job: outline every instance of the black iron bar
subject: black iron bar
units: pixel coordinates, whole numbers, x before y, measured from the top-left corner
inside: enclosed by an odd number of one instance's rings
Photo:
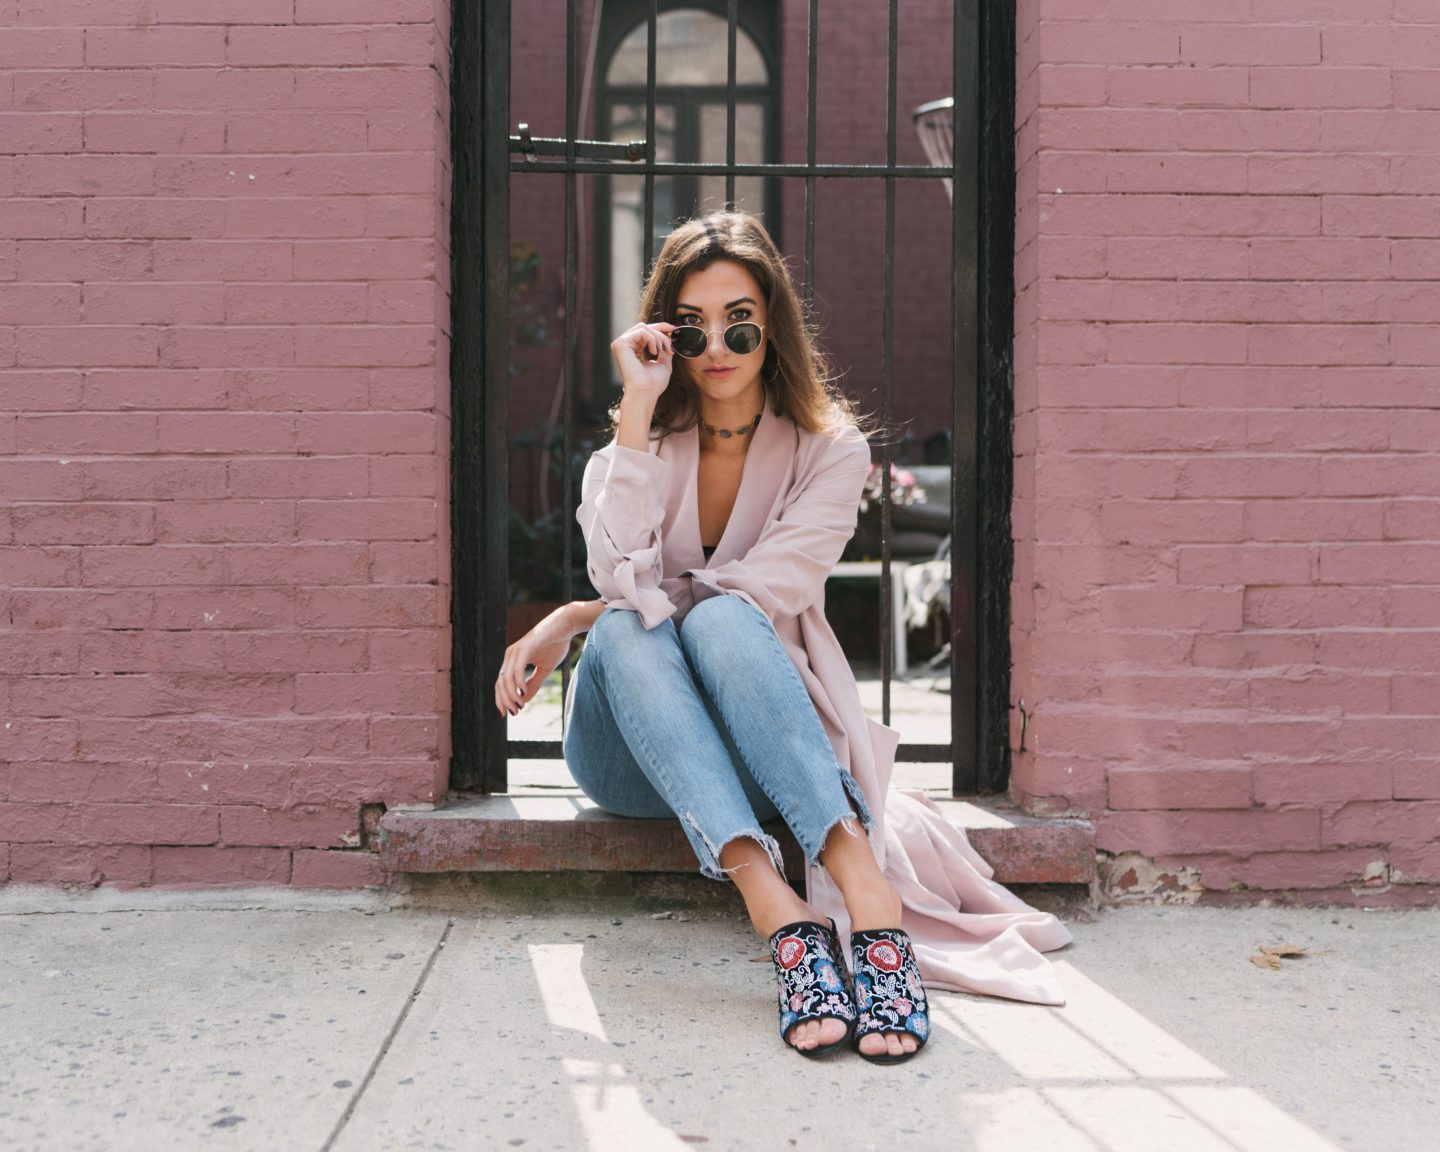
[[[947,763],[953,758],[951,744],[933,743],[918,743],[912,744],[900,743],[897,750],[896,762],[911,763]],[[512,759],[521,760],[546,759],[558,760],[563,758],[563,747],[561,741],[549,740],[523,740],[511,742],[509,754]]]
[[[578,252],[576,173],[572,170],[565,174],[564,268],[564,360],[562,368],[562,508],[572,508],[573,470],[573,376],[578,327],[576,292]],[[567,73],[566,88],[566,160],[571,165],[577,157],[579,84],[578,71],[578,0],[568,0],[566,38]],[[574,599],[572,558],[575,520],[568,516],[563,519],[562,546],[562,600],[567,603]],[[552,449],[550,430],[545,429],[545,467],[542,471],[541,484],[550,485],[549,453]],[[569,660],[561,659],[562,700],[569,691]]]
[[[968,186],[963,188],[959,173],[962,157],[961,111],[970,97],[964,33],[972,18],[972,5],[956,4],[953,15],[952,76],[953,94],[951,162],[956,173],[952,181],[951,328],[952,347],[951,544],[949,551],[951,575],[950,661],[951,735],[954,754],[952,765],[952,794],[974,791],[977,778],[973,732],[966,710],[975,707],[972,678],[965,673],[966,662],[974,658],[972,618],[977,606],[971,596],[976,539],[968,530],[972,524],[962,504],[973,495],[965,445],[975,429],[975,395],[966,385],[963,358],[966,346],[960,308],[975,297],[966,295],[963,271],[966,211],[972,204]]]
[[[983,177],[975,180],[978,248],[975,308],[980,389],[977,398],[978,462],[976,543],[980,561],[975,573],[977,619],[975,655],[971,667],[976,687],[974,746],[977,772],[972,791],[1001,792],[1008,786],[1012,762],[1010,713],[1018,710],[1020,722],[1019,747],[1024,748],[1028,716],[1022,700],[1012,704],[1009,589],[1012,583],[1014,554],[1011,524],[1014,472],[1012,351],[1014,283],[1014,100],[994,99],[998,94],[1015,92],[1015,14],[1012,5],[988,5],[980,10],[978,35],[972,40],[976,70],[975,97],[962,136],[976,150],[959,162]]]
[[[728,0],[727,57],[727,104],[725,206],[728,210],[734,207],[735,189],[736,105],[736,84],[738,0]]]
[[[882,723],[889,726],[891,719],[891,692],[894,656],[893,599],[891,579],[892,516],[890,474],[893,447],[887,438],[882,440],[881,489],[881,524],[880,635],[882,702]],[[895,186],[893,177],[888,175],[885,180],[882,312],[882,424],[888,430],[892,419]],[[886,101],[887,145],[886,169],[893,170],[896,164],[897,39],[898,35],[897,0],[889,0],[888,16],[887,87]]]
[[[960,480],[961,456],[959,441],[962,412],[961,383],[961,338],[958,321],[958,311],[961,299],[960,259],[962,254],[961,234],[963,196],[958,175],[951,184],[952,234],[951,277],[951,390],[952,408],[951,479],[950,614],[950,692],[952,744],[959,734],[963,720],[962,696],[957,676],[960,653],[960,630],[956,623],[967,606],[959,594],[961,589],[958,573],[964,544],[960,535],[962,523],[958,501],[962,492]],[[957,5],[953,14],[952,45],[952,167],[958,157],[962,67],[961,6]],[[952,764],[952,794],[959,795],[966,775],[962,760],[969,757],[957,748]]]
[[[457,788],[485,787],[484,766],[492,728],[503,732],[499,714],[482,707],[489,660],[491,618],[496,615],[488,586],[493,567],[484,557],[489,528],[487,496],[488,436],[485,388],[488,311],[487,307],[489,222],[485,195],[487,118],[492,111],[488,102],[464,95],[481,92],[489,76],[484,71],[484,29],[472,13],[458,12],[452,24],[452,51],[455,71],[451,134],[454,179],[451,222],[451,346],[450,350],[452,483],[450,507],[451,555],[451,786]],[[509,176],[501,167],[500,178],[508,183]]]
[[[667,85],[657,83],[657,98],[662,87],[668,95],[694,95],[702,102],[723,102],[729,91],[728,85],[723,82]],[[765,84],[741,83],[737,80],[736,93],[737,101],[765,99],[773,94],[771,87]],[[618,84],[608,87],[608,92],[618,101],[632,100],[637,102],[644,99],[645,85],[637,84]]]
[[[642,140],[620,142],[585,140],[576,140],[568,138],[534,137],[523,131],[519,134],[510,136],[510,152],[529,158],[528,163],[534,164],[534,157],[545,156],[570,157],[571,153],[590,159],[610,159],[621,161],[640,162],[646,158],[646,141]]]
[[[472,385],[482,396],[483,490],[476,495],[483,510],[483,555],[465,557],[481,571],[481,673],[472,693],[456,700],[456,716],[473,706],[481,715],[479,748],[464,742],[457,752],[475,756],[478,763],[462,765],[455,778],[489,793],[507,791],[508,779],[506,750],[507,722],[484,698],[500,667],[507,642],[507,609],[509,597],[509,510],[508,393],[504,383],[508,377],[509,319],[509,189],[505,171],[507,150],[492,145],[509,132],[510,4],[493,4],[480,11],[484,131],[480,146],[484,192],[476,208],[481,214],[483,237],[483,293],[478,303],[484,312],[483,373]],[[454,590],[463,597],[465,585]]]
[[[656,50],[658,7],[658,0],[649,0],[647,18],[646,134],[644,158],[652,164],[657,160],[655,121],[656,115]],[[644,205],[644,224],[642,244],[641,276],[648,276],[652,258],[654,230],[654,199],[655,171],[646,171],[644,177],[643,201]]]
[[[818,0],[809,0],[807,55],[807,120],[804,264],[804,302],[808,313],[813,306],[814,251],[816,204],[816,168],[818,47]]]
[[[657,175],[722,175],[731,169],[736,176],[766,176],[799,177],[813,175],[818,178],[872,178],[889,176],[899,179],[934,179],[954,176],[954,169],[948,166],[898,165],[890,169],[883,165],[804,164],[766,163],[726,165],[719,163],[683,162],[641,162],[626,164],[578,159],[574,163],[519,160],[511,160],[511,172],[545,173],[552,172],[643,174],[652,172]]]

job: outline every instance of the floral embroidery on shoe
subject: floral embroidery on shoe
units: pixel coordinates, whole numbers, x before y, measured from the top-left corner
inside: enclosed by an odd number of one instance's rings
[[[893,942],[887,939],[882,939],[870,944],[866,951],[867,958],[878,968],[887,973],[892,973],[899,970],[903,961],[898,948]]]
[[[829,959],[821,959],[816,961],[814,968],[817,981],[822,989],[830,993],[836,993],[844,990],[845,985],[834,964]]]
[[[804,957],[806,953],[806,944],[799,936],[790,935],[781,940],[776,948],[776,959],[782,968],[788,970],[793,969]]]

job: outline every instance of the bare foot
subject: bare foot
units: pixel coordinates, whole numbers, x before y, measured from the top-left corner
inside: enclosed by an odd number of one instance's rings
[[[758,906],[750,909],[753,926],[762,939],[768,944],[770,938],[781,926],[803,920],[809,920],[828,926],[828,918],[802,898],[787,885],[782,885],[756,902]],[[833,1043],[845,1035],[848,1026],[845,1021],[833,1018],[799,1021],[788,1030],[784,1038],[796,1048],[807,1050]],[[844,959],[837,956],[835,961],[843,974]],[[836,948],[844,947],[837,939]]]
[[[811,921],[824,925],[828,923],[828,918],[799,895],[775,869],[773,863],[757,839],[747,836],[737,836],[724,845],[719,855],[721,866],[730,871],[733,880],[740,889],[755,930],[766,945],[779,928],[798,921]],[[848,1028],[847,1021],[831,1018],[797,1022],[785,1034],[785,1040],[803,1051],[834,1043],[844,1036]],[[837,968],[845,963],[844,957],[836,955]],[[836,949],[844,949],[844,941],[836,940]],[[892,923],[898,923],[898,903],[895,919]]]
[[[852,931],[899,927],[901,920],[902,903],[894,889],[878,871],[873,882],[852,883],[845,894],[847,909],[850,915]],[[858,1048],[866,1055],[898,1055],[915,1051],[919,1043],[913,1035],[892,1033],[872,1033],[861,1038]]]

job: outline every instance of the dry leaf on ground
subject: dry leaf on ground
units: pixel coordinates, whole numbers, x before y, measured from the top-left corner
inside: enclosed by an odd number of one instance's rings
[[[1277,970],[1282,969],[1281,958],[1300,958],[1326,954],[1322,952],[1314,952],[1299,946],[1285,944],[1277,946],[1260,946],[1260,953],[1249,958],[1251,963],[1259,967]]]

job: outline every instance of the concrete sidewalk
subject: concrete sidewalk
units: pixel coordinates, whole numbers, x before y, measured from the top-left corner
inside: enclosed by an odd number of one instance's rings
[[[1440,912],[1166,907],[1115,909],[1068,918],[1076,942],[1051,956],[1070,997],[1061,1009],[937,991],[932,997],[933,1040],[913,1062],[876,1067],[847,1052],[817,1063],[787,1052],[778,1035],[773,976],[764,948],[728,897],[681,913],[603,898],[523,913],[514,900],[472,900],[462,911],[396,907],[389,894],[262,892],[82,893],[10,886],[0,902],[0,1149],[225,1149],[288,1150],[457,1149],[914,1149],[1350,1151],[1432,1147],[1440,1124],[1440,1016],[1435,995]],[[1312,952],[1267,971],[1248,961],[1263,946],[1287,944]]]

